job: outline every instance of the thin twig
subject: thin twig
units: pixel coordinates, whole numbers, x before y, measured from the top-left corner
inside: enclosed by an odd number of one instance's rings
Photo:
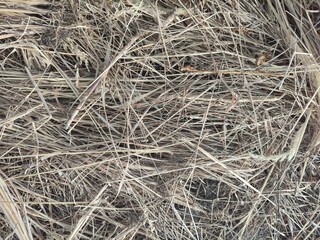
[[[128,43],[111,61],[104,71],[93,81],[81,95],[82,99],[75,109],[66,125],[66,130],[68,130],[71,124],[74,120],[79,112],[81,111],[87,100],[95,90],[102,80],[106,78],[107,75],[110,70],[114,65],[122,56],[126,54],[128,50],[132,47],[132,45],[136,43],[136,41],[144,34],[138,34],[132,38]]]

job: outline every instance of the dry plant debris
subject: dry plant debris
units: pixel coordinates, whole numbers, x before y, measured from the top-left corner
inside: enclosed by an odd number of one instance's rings
[[[266,62],[267,58],[267,53],[263,53],[261,54],[256,58],[256,62],[255,62],[257,66],[259,66]]]
[[[2,239],[207,239],[320,239],[320,120],[320,33],[320,1],[285,0],[281,1],[261,0],[244,1],[226,0],[177,1],[161,0],[99,0],[5,0],[0,2],[0,233]]]

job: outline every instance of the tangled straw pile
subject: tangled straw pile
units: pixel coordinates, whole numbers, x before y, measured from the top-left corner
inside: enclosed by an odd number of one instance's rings
[[[124,1],[70,0],[55,1],[35,0],[5,0],[0,2],[0,171],[0,236],[4,239],[229,239],[314,239],[320,238],[320,171],[319,167],[320,125],[320,68],[319,64],[320,34],[319,1],[286,0],[282,1],[266,0],[239,1],[233,0],[203,0],[199,1],[177,0],[128,0]]]

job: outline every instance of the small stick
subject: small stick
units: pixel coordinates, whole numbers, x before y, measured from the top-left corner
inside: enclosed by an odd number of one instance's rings
[[[282,77],[284,76],[289,78],[293,78],[294,76],[291,74],[284,73],[268,72],[259,71],[249,70],[241,70],[233,69],[227,70],[229,69],[223,70],[199,70],[194,68],[190,66],[188,66],[180,68],[180,71],[183,72],[192,73],[196,75],[201,74],[220,74],[247,75],[270,76],[268,77]]]
[[[67,122],[66,126],[66,130],[68,130],[71,124],[74,120],[85,104],[87,100],[91,95],[99,84],[106,76],[110,70],[118,60],[126,54],[129,49],[143,34],[138,34],[132,38],[128,44],[120,51],[118,55],[116,55],[108,65],[104,71],[85,89],[83,93],[81,93],[80,97],[83,96],[82,100],[80,102],[77,106],[68,122]]]

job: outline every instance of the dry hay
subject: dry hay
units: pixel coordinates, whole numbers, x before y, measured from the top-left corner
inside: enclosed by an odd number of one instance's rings
[[[315,239],[320,237],[319,201],[320,197],[319,167],[320,125],[319,119],[320,81],[319,59],[320,35],[319,1],[286,0],[282,1],[260,0],[246,1],[224,0],[178,1],[160,0],[95,1],[91,0],[49,1],[42,0],[24,1],[5,0],[0,2],[0,89],[0,198],[1,202],[0,237],[9,239]]]

